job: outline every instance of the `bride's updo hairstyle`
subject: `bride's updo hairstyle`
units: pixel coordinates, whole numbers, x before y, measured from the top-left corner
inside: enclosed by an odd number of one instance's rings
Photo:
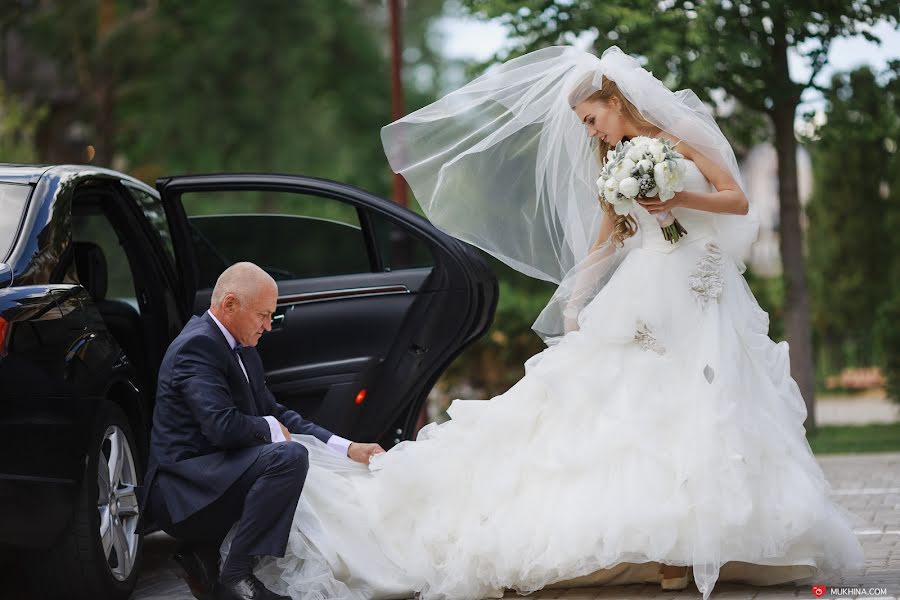
[[[620,92],[615,82],[605,77],[602,78],[602,88],[591,93],[585,97],[585,87],[591,85],[592,77],[591,75],[569,93],[569,106],[574,110],[575,106],[583,101],[594,102],[598,101],[608,106],[612,97],[617,97],[621,103],[624,116],[640,128],[651,128],[655,125],[643,117],[630,101]],[[611,204],[604,199],[598,192],[598,196],[602,209],[614,220],[614,228],[611,238],[617,246],[622,246],[623,240],[634,235],[637,230],[637,223],[633,216],[616,214]],[[602,167],[605,163],[608,150],[615,148],[601,139],[594,138],[598,145],[596,154],[598,162]]]

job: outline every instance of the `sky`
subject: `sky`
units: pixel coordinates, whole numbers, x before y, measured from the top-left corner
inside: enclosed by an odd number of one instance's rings
[[[834,40],[829,53],[829,63],[818,75],[815,82],[826,87],[834,71],[846,71],[867,63],[876,71],[883,70],[890,58],[900,58],[900,32],[885,21],[867,29],[883,40],[880,46],[869,41],[860,35]],[[438,26],[444,42],[444,52],[448,57],[487,60],[506,45],[506,29],[497,21],[480,21],[470,17],[449,16],[442,19]],[[814,110],[820,114],[824,108],[824,101],[818,91],[807,89],[797,110],[797,115]],[[789,70],[794,81],[808,81],[811,70],[801,57],[791,50],[789,56]],[[585,43],[590,44],[589,38]]]

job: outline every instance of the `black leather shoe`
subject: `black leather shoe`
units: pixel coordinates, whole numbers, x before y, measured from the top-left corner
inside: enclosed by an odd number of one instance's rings
[[[284,596],[273,592],[269,590],[253,575],[249,575],[236,582],[230,584],[219,581],[216,587],[215,600],[291,600],[289,596]]]
[[[178,576],[185,580],[195,598],[199,600],[214,600],[214,594],[219,574],[218,563],[218,551],[213,549],[186,544],[179,547],[172,557],[174,570]]]

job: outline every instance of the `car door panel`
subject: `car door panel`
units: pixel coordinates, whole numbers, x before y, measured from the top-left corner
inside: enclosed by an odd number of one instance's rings
[[[267,374],[267,383],[279,401],[338,434],[352,439],[378,441],[388,446],[413,434],[409,424],[418,413],[433,383],[452,358],[486,331],[496,305],[496,281],[482,258],[468,246],[444,234],[416,214],[350,186],[314,178],[259,174],[170,177],[157,182],[170,221],[191,313],[198,314],[208,307],[214,273],[200,273],[197,269],[253,258],[276,278],[280,295],[272,330],[260,339],[259,348]],[[340,250],[328,246],[329,235],[317,236],[311,217],[296,221],[304,235],[290,236],[292,222],[267,220],[258,214],[247,215],[242,223],[255,225],[248,235],[261,235],[266,224],[272,224],[279,240],[291,239],[290,245],[270,243],[271,249],[229,244],[228,219],[242,219],[241,215],[208,215],[190,218],[181,197],[201,192],[226,194],[236,189],[299,194],[306,204],[337,202],[354,207],[359,222],[342,224],[322,218],[322,225],[340,233],[332,238],[341,240]],[[355,231],[362,237],[361,252],[367,253],[366,260],[355,260],[350,270],[363,271],[358,265],[368,265],[366,272],[318,273],[338,255],[348,257],[348,244],[355,243]],[[197,262],[194,252],[204,253],[202,264]],[[309,246],[314,237],[321,246]]]

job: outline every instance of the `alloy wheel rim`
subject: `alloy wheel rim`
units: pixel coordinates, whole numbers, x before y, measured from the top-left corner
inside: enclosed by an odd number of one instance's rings
[[[137,531],[137,519],[139,512],[135,488],[137,484],[135,463],[130,444],[122,429],[112,424],[107,428],[101,443],[97,477],[98,487],[99,539],[111,574],[119,581],[127,580],[133,569],[139,538]]]

